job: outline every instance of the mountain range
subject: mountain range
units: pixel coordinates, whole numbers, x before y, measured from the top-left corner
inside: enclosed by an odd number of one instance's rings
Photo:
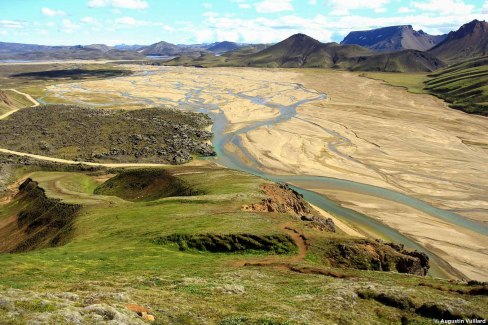
[[[244,44],[226,41],[207,44],[173,44],[163,41],[148,46],[123,44],[112,47],[102,44],[95,44],[83,46],[48,46],[31,44],[5,43],[0,42],[0,59],[32,60],[61,59],[142,59],[148,56],[160,56],[177,57],[164,64],[210,66],[298,67],[333,68],[368,71],[409,72],[430,72],[449,64],[453,64],[469,58],[479,57],[488,54],[488,24],[484,21],[475,20],[446,35],[430,35],[420,30],[416,32],[411,25],[393,26],[364,31],[354,31],[349,33],[341,43],[323,43],[304,34],[296,34],[276,44]]]

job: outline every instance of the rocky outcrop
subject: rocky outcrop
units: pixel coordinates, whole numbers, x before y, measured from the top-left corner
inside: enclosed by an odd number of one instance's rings
[[[336,228],[334,223],[332,219],[331,218],[327,218],[312,216],[303,216],[302,215],[301,220],[307,222],[309,227],[321,230],[323,231],[336,232]]]
[[[396,251],[403,255],[411,257],[412,258],[402,258],[397,261],[396,269],[401,273],[406,273],[422,275],[427,275],[428,269],[430,268],[428,255],[422,252],[416,251],[409,251],[405,250],[403,244],[390,243],[386,243],[386,245],[390,246]]]
[[[332,219],[328,218],[324,218],[305,201],[302,195],[292,189],[286,184],[281,183],[277,184],[265,184],[261,185],[261,190],[265,193],[267,197],[258,203],[242,206],[242,210],[246,211],[263,212],[270,212],[287,213],[308,223],[308,226],[321,230],[335,232],[335,226]]]

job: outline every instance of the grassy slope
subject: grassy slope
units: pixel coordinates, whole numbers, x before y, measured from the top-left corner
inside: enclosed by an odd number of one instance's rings
[[[409,91],[413,93],[425,93],[424,88],[424,82],[427,78],[427,75],[424,73],[395,73],[373,72],[361,73],[362,77],[363,76],[374,79],[381,80],[389,84],[394,86],[405,87]]]
[[[482,58],[473,59],[454,65],[430,75],[431,79],[426,81],[426,90],[435,95],[449,102],[451,107],[462,110],[466,112],[488,116],[488,57],[480,57]]]
[[[368,299],[360,299],[355,293],[370,288],[404,300],[406,295],[419,304],[426,302],[441,302],[457,310],[488,316],[485,297],[458,294],[418,285],[424,283],[445,288],[468,288],[444,281],[390,273],[337,269],[330,269],[334,274],[353,277],[343,279],[320,275],[295,273],[287,270],[264,267],[239,267],[234,264],[244,259],[256,261],[272,258],[277,262],[290,260],[290,255],[272,256],[264,254],[216,254],[193,251],[179,251],[176,245],[155,245],[152,240],[157,237],[178,233],[251,233],[259,235],[283,234],[283,223],[303,232],[310,238],[318,237],[326,239],[344,238],[343,234],[324,233],[304,227],[302,223],[282,214],[241,212],[241,205],[258,201],[261,196],[258,189],[263,180],[238,172],[211,167],[178,166],[170,169],[186,182],[206,193],[200,196],[169,198],[148,202],[129,202],[113,197],[92,195],[97,183],[94,177],[81,173],[51,172],[35,172],[30,176],[46,189],[47,196],[60,198],[69,202],[86,204],[77,220],[74,240],[65,246],[40,250],[18,255],[0,253],[0,296],[9,294],[8,287],[20,288],[15,293],[18,299],[32,296],[28,289],[41,294],[71,292],[83,297],[75,305],[85,306],[94,303],[106,303],[121,309],[128,302],[150,307],[158,323],[208,323],[239,324],[253,320],[260,324],[297,323],[322,324],[326,320],[337,323],[399,323],[402,316],[427,324],[429,319]],[[17,309],[25,311],[15,318],[21,323],[60,308],[36,302],[26,307],[27,302],[16,301]],[[0,222],[16,211],[15,201],[0,210]],[[319,258],[311,248],[306,258],[308,266],[319,266]],[[0,323],[8,321],[8,312],[0,307]],[[44,301],[55,301],[44,295]],[[296,265],[303,265],[305,261],[297,261]]]
[[[407,50],[403,51],[390,53],[382,53],[362,58],[356,63],[349,68],[354,71],[372,71],[395,72],[431,72],[445,66],[443,62],[429,54],[429,53],[411,50]]]

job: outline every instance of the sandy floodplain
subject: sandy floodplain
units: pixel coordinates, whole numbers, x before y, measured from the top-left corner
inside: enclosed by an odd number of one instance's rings
[[[412,94],[401,88],[386,85],[379,81],[364,78],[355,73],[324,70],[230,68],[199,69],[195,68],[131,66],[135,71],[135,75],[110,79],[48,86],[46,97],[89,106],[91,94],[96,98],[95,106],[115,108],[167,105],[197,111],[202,108],[209,112],[223,113],[228,122],[225,132],[236,132],[248,156],[245,161],[268,174],[325,176],[343,179],[397,191],[426,202],[435,207],[454,212],[466,219],[477,222],[484,230],[488,225],[488,178],[486,174],[488,158],[488,118],[470,115],[448,108],[442,101],[431,96]],[[335,191],[312,184],[296,184],[331,197],[345,206],[373,217],[415,240],[442,258],[468,278],[488,281],[488,237],[403,204],[363,193]],[[296,113],[285,119],[278,119],[285,113],[296,109]],[[228,149],[239,154],[239,147]]]

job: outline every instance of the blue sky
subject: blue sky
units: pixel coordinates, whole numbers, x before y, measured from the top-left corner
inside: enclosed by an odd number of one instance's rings
[[[411,24],[415,28],[434,34],[444,33],[456,29],[461,25],[474,19],[488,20],[488,0],[279,0],[55,0],[0,0],[0,41],[57,45],[68,45],[102,43],[111,45],[123,43],[130,44],[151,44],[162,40],[174,43],[200,43],[226,40],[253,43],[267,43],[279,41],[297,32],[301,32],[325,42],[342,40],[349,31],[362,30],[392,25]]]

